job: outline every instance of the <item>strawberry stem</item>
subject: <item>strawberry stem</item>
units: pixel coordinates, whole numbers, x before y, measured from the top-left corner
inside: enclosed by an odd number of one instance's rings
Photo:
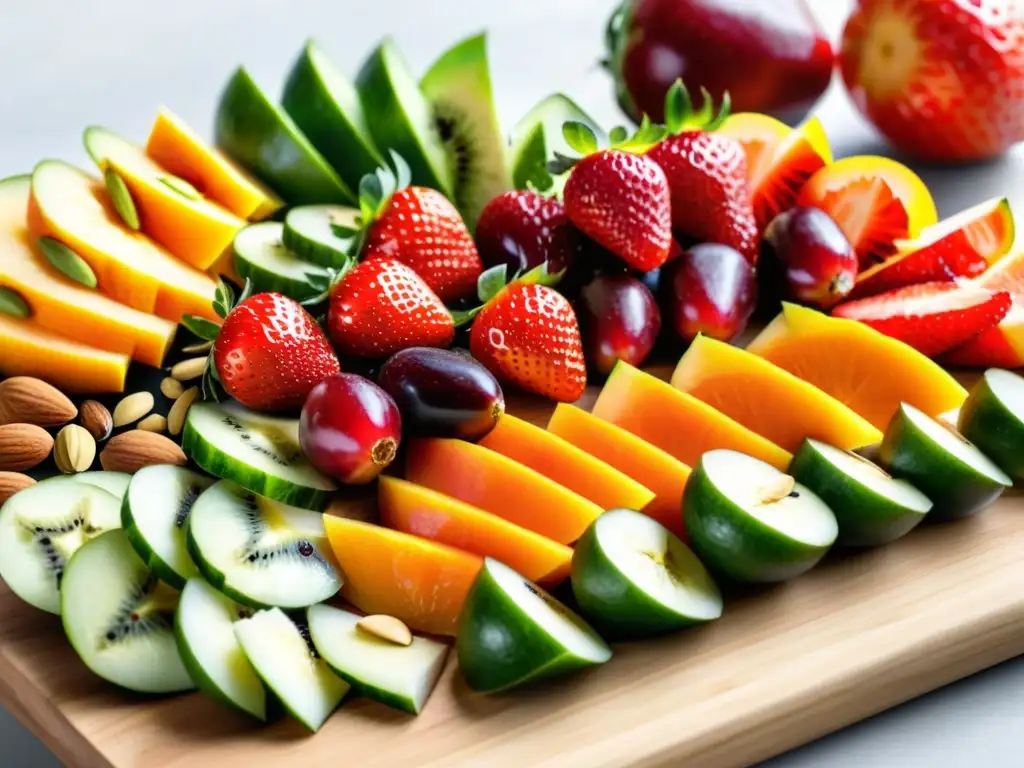
[[[666,125],[669,133],[673,135],[686,131],[693,130],[713,131],[720,127],[729,114],[731,107],[731,99],[729,93],[725,92],[717,113],[714,110],[714,101],[707,89],[701,86],[702,102],[700,110],[695,111],[692,99],[682,79],[677,79],[667,92],[665,106]]]

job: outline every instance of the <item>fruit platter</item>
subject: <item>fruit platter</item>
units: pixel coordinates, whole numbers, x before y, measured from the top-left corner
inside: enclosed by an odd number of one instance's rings
[[[941,219],[929,188],[909,166],[885,156],[837,157],[814,111],[789,126],[743,89],[735,111],[728,87],[664,83],[653,106],[634,81],[637,56],[615,36],[645,16],[612,18],[609,56],[632,127],[599,125],[565,93],[548,95],[508,131],[498,123],[484,34],[455,43],[418,77],[389,37],[349,76],[312,40],[297,53],[280,96],[270,96],[242,65],[225,80],[209,138],[163,107],[143,143],[96,125],[82,131],[92,169],[45,157],[0,185],[0,701],[71,766],[300,765],[342,759],[356,765],[750,765],[1024,651],[1024,527],[1015,486],[1024,476],[1024,336],[1024,259],[1008,198],[996,196]],[[848,81],[873,70],[870,2],[850,20],[842,63]]]

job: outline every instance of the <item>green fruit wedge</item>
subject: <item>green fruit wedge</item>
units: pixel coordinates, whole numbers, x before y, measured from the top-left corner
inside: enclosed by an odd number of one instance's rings
[[[812,439],[806,439],[796,454],[789,468],[789,473],[796,481],[809,488],[833,510],[839,525],[839,543],[849,546],[875,546],[891,542],[905,535],[923,520],[932,507],[932,502],[922,493],[906,481],[893,478],[878,466],[856,453],[839,449]]]
[[[296,207],[289,211],[284,221],[283,244],[299,258],[324,267],[340,269],[348,262],[355,243],[353,237],[340,237],[334,233],[333,226],[337,225],[357,231],[360,212],[351,207],[330,205]]]
[[[530,682],[605,663],[611,658],[611,650],[595,631],[578,616],[546,592],[498,561],[487,558],[469,593],[460,618],[456,648],[460,668],[469,686],[475,690],[490,693],[505,690]]]
[[[795,483],[793,478],[761,460],[730,450],[714,450],[704,453],[688,480],[683,497],[683,512],[686,529],[695,552],[708,567],[737,581],[754,582],[779,582],[801,575],[817,564],[838,538],[837,520],[827,505],[806,487]]]
[[[123,500],[133,476],[127,473],[108,471],[81,472],[73,477],[76,481],[99,488],[116,497],[119,501]]]
[[[247,226],[238,232],[233,243],[235,268],[240,276],[250,281],[255,292],[279,292],[299,302],[306,301],[323,293],[329,285],[332,275],[328,269],[301,259],[283,244],[284,225],[279,222],[263,222]]]
[[[216,114],[215,137],[217,145],[233,159],[275,191],[289,204],[350,203],[355,201],[355,196],[331,166],[309,141],[286,113],[271,102],[244,68],[235,71],[221,95]]]
[[[989,369],[978,381],[960,410],[958,426],[960,432],[1015,481],[1024,481],[1024,378],[1011,372],[999,369]]]
[[[572,562],[572,590],[581,611],[603,634],[621,638],[638,638],[667,632],[718,618],[722,612],[722,597],[716,585],[701,562],[681,540],[652,518],[633,510],[617,509],[605,513],[591,525],[577,543]]]
[[[549,190],[554,180],[548,170],[547,163],[554,159],[556,153],[572,157],[578,154],[570,148],[563,135],[562,128],[565,122],[573,121],[587,124],[599,137],[603,134],[596,122],[568,97],[558,92],[547,97],[536,105],[517,123],[512,132],[512,144],[509,157],[513,185],[517,189],[525,189],[531,185],[540,190]]]
[[[931,418],[916,408],[904,402],[890,422],[879,450],[879,463],[895,477],[907,480],[935,503],[928,517],[933,520],[947,520],[970,516],[995,501],[1012,483],[1012,479],[976,447],[952,428]]]

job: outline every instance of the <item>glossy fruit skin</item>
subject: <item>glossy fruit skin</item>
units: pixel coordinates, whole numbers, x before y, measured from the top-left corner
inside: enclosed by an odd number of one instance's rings
[[[327,324],[330,338],[342,356],[383,358],[403,349],[416,346],[449,347],[454,338],[455,328],[451,315],[441,300],[411,268],[393,259],[378,258],[362,262],[344,276],[331,293]]]
[[[294,300],[277,293],[261,293],[248,298],[232,309],[223,323],[212,352],[214,365],[220,381],[228,395],[250,409],[267,412],[299,410],[314,387],[340,371],[340,364],[327,338],[312,316]]]
[[[762,242],[760,268],[773,294],[818,308],[830,308],[850,293],[854,286],[858,270],[858,257],[836,222],[822,210],[811,207],[796,207],[782,213],[772,220],[765,232]]]
[[[394,459],[401,442],[402,420],[398,407],[390,395],[374,383],[360,376],[342,373],[327,379],[312,390],[302,410],[299,432],[300,444],[305,455],[318,470],[346,484],[363,485],[375,479]]]
[[[576,308],[589,370],[606,377],[620,359],[634,366],[642,365],[654,346],[661,328],[661,314],[652,292],[639,279],[626,275],[597,277],[582,289]]]
[[[832,47],[804,0],[762,0],[758,2],[724,3],[719,0],[625,0],[608,27],[609,57],[622,108],[635,119],[645,113],[658,123],[664,119],[664,96],[676,78],[683,78],[691,89],[707,88],[717,101],[729,90],[735,112],[773,112],[794,123],[801,118],[830,84],[834,58]]]
[[[758,290],[755,268],[738,252],[727,246],[715,243],[695,245],[664,268],[662,301],[668,324],[683,341],[690,342],[699,334],[729,342],[743,332],[756,307]]]
[[[672,240],[672,219],[671,200],[667,178],[661,167],[647,157],[620,150],[606,150],[585,157],[573,168],[564,189],[565,208],[572,223],[582,232],[618,256],[630,267],[646,271],[659,267],[669,256]]]
[[[420,436],[457,438],[470,441],[479,440],[492,430],[505,411],[505,399],[498,380],[483,366],[467,354],[427,347],[418,347],[400,351],[387,360],[378,374],[378,385],[394,399],[401,413],[406,433]]]
[[[485,269],[503,263],[507,265],[509,275],[527,271],[547,261],[550,272],[554,273],[569,268],[584,247],[584,238],[570,222],[563,203],[556,198],[546,197],[530,190],[513,190],[501,194],[486,205],[478,219],[475,236],[479,253]]]
[[[369,230],[361,256],[364,260],[383,257],[397,260],[412,268],[443,301],[453,301],[474,294],[477,279],[482,271],[482,263],[472,236],[454,205],[440,191],[414,186],[396,191]]]
[[[900,151],[922,160],[945,163],[978,161],[997,157],[1024,136],[1024,15],[1008,0],[900,0],[860,0],[845,26],[840,57],[842,76],[857,106]]]

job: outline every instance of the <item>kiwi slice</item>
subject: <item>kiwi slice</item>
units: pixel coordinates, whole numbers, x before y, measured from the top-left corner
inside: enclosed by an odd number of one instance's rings
[[[603,132],[596,122],[568,97],[559,92],[545,98],[531,109],[513,128],[511,149],[509,159],[513,184],[516,189],[525,189],[532,185],[541,190],[548,190],[555,182],[548,169],[548,163],[555,158],[555,153],[573,157],[577,155],[565,140],[562,130],[564,123],[571,121],[583,123],[591,128],[598,137],[603,136]]]
[[[351,207],[331,205],[294,207],[285,218],[282,240],[284,246],[301,259],[323,266],[337,269],[343,267],[349,259],[354,244],[352,239],[338,237],[331,226],[337,225],[353,230],[358,229],[359,211]]]
[[[301,259],[283,243],[284,225],[279,222],[262,222],[247,226],[238,232],[233,243],[235,269],[242,278],[250,280],[255,292],[278,292],[302,302],[321,294],[329,286],[331,279],[330,270]]]
[[[119,501],[123,499],[128,489],[132,476],[128,473],[108,471],[92,471],[77,474],[73,477],[76,481],[99,488],[116,497]]]
[[[60,614],[60,591],[68,561],[77,550],[90,540],[121,525],[120,499],[95,485],[70,477],[62,476],[44,480],[17,493],[0,510],[0,576],[14,593],[30,605],[53,614]],[[102,473],[87,473],[94,477]]]
[[[989,369],[975,385],[960,410],[958,421],[959,431],[997,465],[1016,481],[1024,481],[1024,378],[1014,373],[999,369]]]
[[[164,581],[177,589],[183,589],[187,580],[198,576],[198,571],[187,551],[185,535],[185,525],[192,508],[199,495],[214,483],[213,479],[181,467],[170,465],[156,465],[140,469],[133,477],[122,504],[121,513],[122,527],[135,550],[147,565]]]
[[[310,509],[323,510],[330,495],[338,485],[312,467],[299,446],[299,420],[264,415],[249,410],[234,402],[222,403],[199,403],[190,407],[183,434],[182,447],[185,452],[200,468],[217,477],[230,480],[255,493],[286,504]]]
[[[186,525],[187,547],[201,574],[214,586],[237,602],[257,608],[281,607],[288,608],[305,607],[333,597],[341,588],[341,580],[328,544],[321,514],[284,505],[256,495],[229,481],[221,481],[202,493],[193,506]]]
[[[172,628],[172,619],[180,595],[160,581],[135,552],[123,531],[114,529],[83,545],[68,562],[61,589],[61,613],[66,634],[71,644],[88,668],[104,680],[137,692],[159,694],[191,690],[196,687],[185,668],[177,649]]]

